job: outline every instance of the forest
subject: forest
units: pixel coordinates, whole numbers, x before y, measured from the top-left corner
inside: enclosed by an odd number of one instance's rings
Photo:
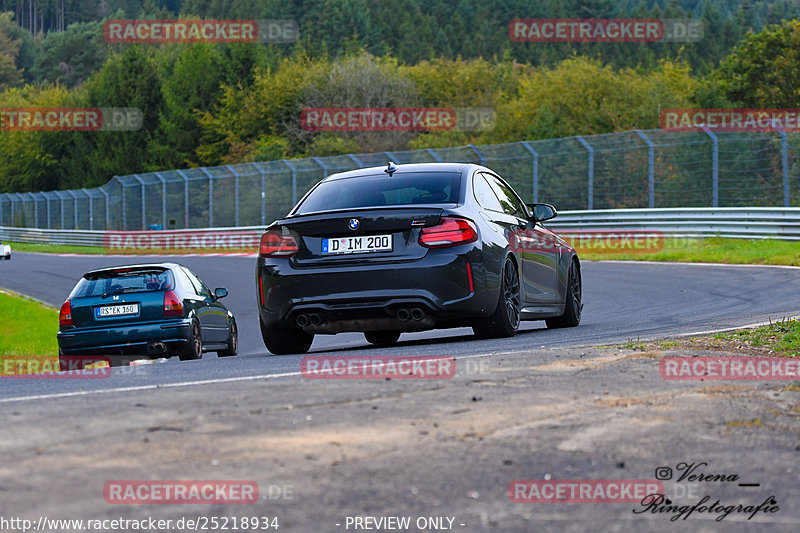
[[[785,0],[549,0],[538,2],[515,0],[145,0],[0,0],[0,110],[24,108],[118,107],[139,109],[143,126],[136,131],[16,131],[0,130],[0,193],[98,186],[115,175],[285,158],[509,142],[658,127],[661,109],[704,107],[799,107],[800,2]],[[702,20],[704,32],[700,42],[536,43],[511,41],[508,24],[516,18],[681,18]],[[296,20],[299,31],[294,42],[223,44],[205,43],[119,44],[106,42],[102,25],[112,19],[178,19]],[[301,126],[301,112],[309,107],[428,107],[493,109],[493,127],[483,130],[415,131],[311,131]]]

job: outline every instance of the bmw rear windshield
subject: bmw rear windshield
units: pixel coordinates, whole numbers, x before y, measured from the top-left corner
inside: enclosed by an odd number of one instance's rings
[[[395,173],[392,177],[384,173],[378,175],[351,177],[322,182],[306,197],[298,207],[294,214],[305,214],[325,211],[390,206],[437,204],[458,204],[461,190],[461,172],[410,172],[408,173]]]
[[[174,280],[171,272],[166,269],[148,267],[135,269],[125,268],[106,270],[86,274],[78,283],[68,298],[89,297],[107,297],[116,294],[174,289]]]

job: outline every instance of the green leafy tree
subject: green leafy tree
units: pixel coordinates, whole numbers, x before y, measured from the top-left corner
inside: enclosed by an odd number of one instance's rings
[[[68,87],[74,87],[80,85],[94,72],[101,68],[108,55],[108,46],[103,36],[103,22],[72,23],[65,31],[48,33],[41,43],[34,70],[35,78],[39,81],[62,84]]]
[[[800,107],[800,20],[795,20],[778,25],[769,26],[757,34],[749,33],[745,38],[712,74],[711,78],[720,94],[733,103],[745,107],[768,107],[785,108]]]

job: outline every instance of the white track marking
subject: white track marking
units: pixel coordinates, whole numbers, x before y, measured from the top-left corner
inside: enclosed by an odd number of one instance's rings
[[[105,393],[128,392],[159,389],[164,388],[176,388],[212,384],[250,381],[262,379],[266,379],[301,376],[303,372],[289,372],[277,374],[265,374],[253,376],[245,376],[192,381],[150,385],[91,390],[28,396],[0,399],[0,404],[23,401],[49,399],[84,396]],[[457,359],[466,359],[495,356],[500,354],[476,354],[478,355],[460,356],[453,356]]]

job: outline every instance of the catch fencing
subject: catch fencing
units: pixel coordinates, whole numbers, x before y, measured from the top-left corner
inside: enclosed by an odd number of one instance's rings
[[[0,194],[0,226],[72,230],[127,230],[209,228],[263,226],[285,214],[317,181],[332,173],[373,166],[383,166],[390,160],[398,164],[428,162],[470,162],[486,165],[508,180],[526,201],[552,203],[560,210],[597,210],[643,208],[712,207],[800,207],[800,135],[775,132],[736,132],[636,130],[618,133],[502,144],[359,154],[264,162],[116,176],[100,188]]]
[[[668,209],[652,209],[586,210],[558,212],[558,217],[544,224],[558,232],[573,230],[588,232],[602,232],[609,235],[641,232],[638,230],[655,231],[667,236],[694,237],[709,237],[713,236],[751,239],[776,238],[787,240],[800,240],[800,208],[674,208]],[[121,252],[109,246],[109,232],[96,230],[58,230],[0,227],[0,241],[42,244],[105,247],[112,253]],[[147,242],[165,236],[185,235],[186,239],[212,231],[218,235],[254,234],[254,243],[264,226],[240,227],[193,230],[178,230],[174,232],[150,231],[136,231],[119,235]],[[255,244],[251,252],[257,252]]]

